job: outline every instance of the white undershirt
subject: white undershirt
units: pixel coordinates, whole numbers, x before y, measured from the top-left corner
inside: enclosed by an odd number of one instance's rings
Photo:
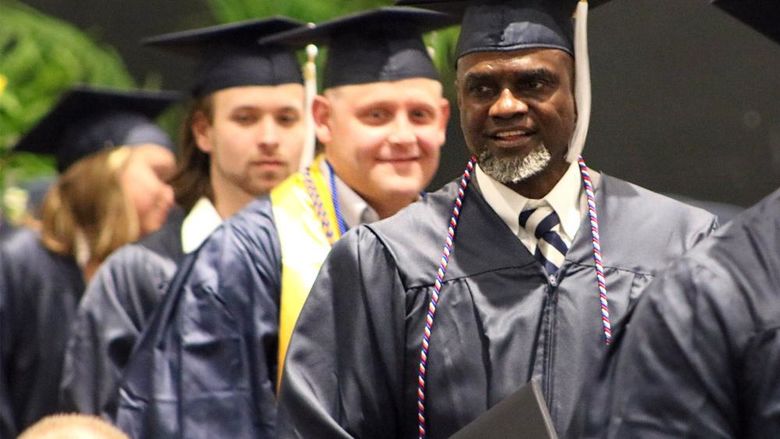
[[[223,221],[215,207],[208,198],[202,197],[196,203],[184,219],[182,224],[181,231],[182,249],[185,253],[190,253],[198,248],[206,239]]]

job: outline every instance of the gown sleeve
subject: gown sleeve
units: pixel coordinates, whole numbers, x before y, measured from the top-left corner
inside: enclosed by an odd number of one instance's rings
[[[117,424],[132,437],[243,438],[274,437],[276,412],[274,389],[275,362],[277,346],[278,296],[281,268],[279,247],[269,207],[253,215],[234,217],[215,232],[198,251],[184,259],[163,300],[154,313],[132,355],[121,384]]]
[[[0,355],[0,437],[15,437],[16,433],[16,427],[10,401],[8,375],[6,363],[6,351],[9,338],[6,336],[9,329],[9,321],[10,317],[6,299],[6,289],[4,283],[5,274],[4,271],[4,257],[2,249],[0,247],[0,351],[3,355]]]
[[[698,246],[650,285],[636,307],[619,342],[614,346],[602,371],[600,397],[605,405],[590,407],[584,423],[585,434],[575,437],[720,438],[780,438],[780,351],[780,304],[777,299],[780,283],[780,221],[777,215],[780,198],[779,191],[774,199],[736,219]]]
[[[116,413],[117,388],[119,379],[134,345],[147,319],[162,293],[161,289],[169,274],[175,270],[175,264],[136,244],[123,247],[104,262],[88,285],[80,304],[67,345],[63,370],[63,378],[60,388],[60,402],[62,410],[99,415],[112,419]]]
[[[392,256],[366,227],[362,227],[345,235],[334,247],[326,260],[310,293],[294,331],[283,374],[279,403],[279,420],[280,438],[333,438],[353,437],[396,438],[401,433],[397,423],[402,410],[402,388],[404,313],[404,288]],[[374,293],[382,291],[381,297]]]

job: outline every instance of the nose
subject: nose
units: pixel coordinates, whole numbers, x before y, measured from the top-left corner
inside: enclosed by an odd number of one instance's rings
[[[410,120],[408,115],[402,112],[399,112],[393,125],[392,131],[388,137],[389,144],[398,145],[406,145],[416,143],[416,136],[414,131],[414,127]]]
[[[163,206],[169,209],[174,203],[175,199],[174,192],[172,186],[166,183],[163,183],[158,196],[158,204]]]
[[[275,119],[271,115],[267,115],[262,118],[259,124],[257,135],[257,143],[260,148],[266,152],[272,152],[278,148],[279,144],[279,128]]]
[[[491,106],[489,110],[489,116],[497,118],[510,118],[527,114],[528,110],[527,104],[521,99],[516,98],[509,89],[503,89],[498,98]]]

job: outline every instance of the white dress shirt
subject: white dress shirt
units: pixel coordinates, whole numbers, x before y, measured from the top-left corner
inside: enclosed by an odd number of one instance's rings
[[[523,210],[539,205],[544,200],[552,207],[560,219],[561,227],[560,233],[565,241],[571,243],[574,239],[584,215],[587,211],[587,200],[583,191],[578,162],[572,162],[563,176],[548,194],[540,200],[535,200],[524,197],[486,174],[477,165],[476,177],[482,194],[486,201],[519,239],[532,255],[535,251],[537,243],[537,238],[519,225],[519,215]]]

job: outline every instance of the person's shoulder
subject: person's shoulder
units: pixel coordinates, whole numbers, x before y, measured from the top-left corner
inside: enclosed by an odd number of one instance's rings
[[[141,241],[127,244],[114,251],[101,265],[96,272],[96,279],[103,279],[107,276],[115,282],[129,282],[146,278],[156,275],[158,271],[169,272],[175,271],[175,267],[179,258],[169,251],[152,247]]]
[[[228,231],[241,232],[251,230],[263,225],[273,225],[273,216],[271,202],[269,196],[263,196],[254,199],[232,216],[224,221],[222,226],[216,230]]]
[[[448,219],[452,212],[453,203],[457,194],[457,182],[452,182],[435,191],[423,194],[421,198],[390,217],[366,226],[373,231],[381,235],[391,238],[401,238],[405,240],[417,233],[423,233],[432,228],[438,230],[442,228],[441,223],[442,219]],[[446,222],[444,228],[446,232]]]
[[[5,239],[0,243],[0,247],[5,251],[9,253],[16,253],[23,254],[31,249],[35,249],[44,248],[40,242],[41,237],[39,232],[25,227],[19,227],[7,235]]]
[[[136,242],[137,247],[145,249],[166,259],[179,261],[183,255],[181,235],[181,231],[185,215],[183,210],[177,206],[169,213],[169,217],[165,224],[158,230],[142,238]]]
[[[274,222],[270,200],[266,197],[260,197],[247,204],[244,208],[223,222],[190,257],[196,259],[193,263],[193,272],[209,273],[222,268],[228,269],[232,264],[236,264],[228,272],[241,266],[258,262],[265,264],[275,264],[280,254],[278,239]]]
[[[711,238],[704,245],[692,252],[690,258],[702,261],[703,265],[714,262],[719,265],[734,264],[733,273],[750,273],[754,275],[760,274],[769,277],[768,281],[774,282],[780,286],[780,278],[775,273],[780,272],[780,190],[777,190],[737,216],[725,226],[715,232]],[[756,279],[748,276],[745,279]]]
[[[334,245],[329,258],[356,258],[358,253],[363,257],[377,256],[383,254],[393,260],[400,270],[404,272],[406,277],[414,279],[433,270],[430,266],[434,265],[446,236],[454,199],[457,194],[457,183],[450,183],[438,190],[425,195],[393,216],[377,222],[363,225],[351,230]]]
[[[646,218],[659,218],[668,223],[693,223],[706,225],[716,222],[716,216],[702,208],[691,205],[632,183],[602,173],[601,178],[601,187],[610,205],[617,204],[616,208],[623,210],[633,216],[640,216]]]

